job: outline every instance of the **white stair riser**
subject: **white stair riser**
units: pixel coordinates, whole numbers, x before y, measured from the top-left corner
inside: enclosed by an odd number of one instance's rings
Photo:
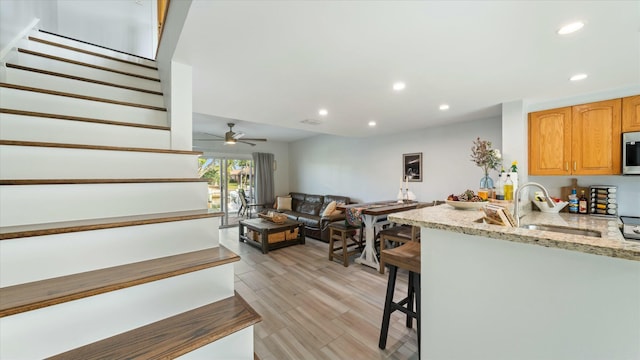
[[[158,81],[154,81],[117,73],[69,63],[24,53],[18,53],[7,62],[24,66],[36,68],[89,79],[107,82],[124,86],[128,86],[148,90],[162,92],[161,83]]]
[[[11,68],[7,68],[5,82],[12,84],[19,84],[25,86],[63,92],[95,97],[137,104],[159,107],[164,107],[164,100],[162,96],[148,93],[88,82],[75,80],[62,77],[42,74],[34,72]]]
[[[35,117],[0,113],[0,138],[4,140],[12,140],[91,145],[169,149],[170,145],[170,132],[166,130],[151,129],[116,125],[95,123],[39,117]]]
[[[144,65],[155,67],[157,66],[155,61],[127,54],[81,42],[37,31],[32,31],[29,36],[53,42],[64,45],[89,51],[124,60]]]
[[[39,359],[54,355],[105,338],[220,300],[233,295],[233,263],[216,267],[85,298],[11,316],[0,318],[0,359]]]
[[[118,121],[132,123],[152,125],[166,126],[168,122],[166,111],[161,111],[89,100],[79,99],[62,96],[39,93],[8,88],[0,88],[0,106],[4,108],[27,111],[31,111],[97,119]]]
[[[0,161],[3,165],[0,169],[0,179],[4,180],[13,179],[88,179],[159,178],[198,178],[197,167],[198,155],[158,153],[130,151],[117,151],[27,146],[0,145]]]
[[[214,342],[186,354],[177,358],[181,360],[199,360],[203,359],[214,360],[245,359],[249,360],[254,358],[253,331],[254,326],[250,326],[227,336]]]
[[[219,231],[220,217],[200,219],[87,231],[4,240],[0,242],[0,287],[4,287],[115,266],[215,247],[219,244]]]
[[[45,54],[68,59],[72,59],[84,63],[133,74],[139,75],[155,79],[160,78],[157,70],[147,68],[101,57],[71,50],[30,40],[25,40],[18,46],[21,48]]]
[[[136,183],[114,184],[75,184],[53,185],[8,185],[0,186],[0,226],[8,226],[111,217],[203,209],[207,209],[207,182],[184,182],[182,183]]]

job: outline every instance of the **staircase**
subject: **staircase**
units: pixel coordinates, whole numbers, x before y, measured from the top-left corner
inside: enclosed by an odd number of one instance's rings
[[[234,290],[233,264],[240,258],[217,242],[220,214],[207,211],[207,183],[197,178],[197,152],[171,149],[171,134],[156,62],[33,29],[3,61],[0,76],[0,359],[59,359],[132,358],[253,359],[253,326],[261,318]]]

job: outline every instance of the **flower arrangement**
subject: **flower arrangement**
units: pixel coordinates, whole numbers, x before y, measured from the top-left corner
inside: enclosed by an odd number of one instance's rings
[[[518,163],[517,161],[513,161],[510,168],[510,172],[515,173],[517,172],[517,167]]]
[[[497,149],[492,149],[492,143],[486,140],[482,140],[478,137],[473,143],[474,145],[471,149],[471,159],[477,166],[482,167],[484,171],[485,177],[488,177],[488,173],[489,169],[497,170],[498,166],[502,163],[502,159],[500,151]]]

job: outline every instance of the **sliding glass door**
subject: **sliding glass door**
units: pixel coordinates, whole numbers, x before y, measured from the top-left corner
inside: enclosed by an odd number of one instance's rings
[[[251,202],[255,193],[254,188],[254,178],[255,170],[252,160],[228,158],[223,157],[217,158],[211,158],[201,157],[199,160],[199,176],[208,180],[208,206],[213,211],[220,211],[224,213],[221,222],[221,227],[225,227],[236,226],[240,218],[240,213],[241,203],[239,189],[243,189],[247,198],[247,202]]]

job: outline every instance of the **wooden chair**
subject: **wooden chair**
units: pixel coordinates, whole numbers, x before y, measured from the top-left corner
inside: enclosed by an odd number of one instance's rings
[[[385,349],[387,340],[391,314],[395,311],[401,311],[407,315],[406,324],[408,328],[412,327],[413,319],[416,319],[417,323],[418,349],[420,353],[420,276],[421,261],[420,258],[420,243],[415,242],[408,242],[398,247],[381,251],[381,257],[390,267],[381,329],[379,341],[379,349]],[[409,271],[407,297],[397,302],[393,301],[397,272],[399,268],[404,269]],[[415,303],[415,312],[414,309],[414,301]]]
[[[391,244],[402,244],[411,241],[420,242],[420,227],[408,225],[397,225],[385,229],[379,232],[380,242],[380,254],[385,250],[387,240]],[[381,255],[380,260],[380,265],[379,272],[384,275],[385,272],[385,262]],[[437,200],[432,203],[426,203],[418,205],[415,209],[437,205]]]
[[[334,257],[342,260],[343,266],[348,267],[349,263],[349,257],[362,251],[363,249],[363,241],[362,228],[360,227],[348,225],[345,221],[338,221],[333,223],[329,224],[329,260],[332,261]],[[359,230],[359,236],[357,240],[355,236]]]

